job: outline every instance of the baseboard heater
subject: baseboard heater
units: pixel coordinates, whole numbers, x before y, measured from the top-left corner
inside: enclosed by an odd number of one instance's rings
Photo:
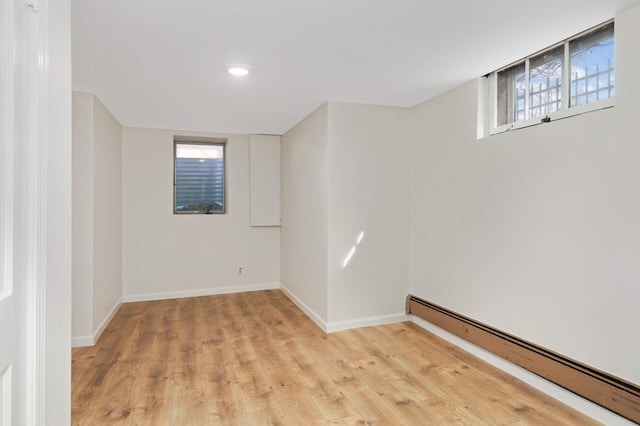
[[[591,367],[539,346],[412,295],[408,295],[406,301],[406,313],[415,315],[500,356],[536,374],[636,423],[640,423],[640,387],[637,385]]]

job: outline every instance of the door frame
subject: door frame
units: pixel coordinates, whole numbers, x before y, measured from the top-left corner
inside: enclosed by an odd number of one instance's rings
[[[48,123],[47,119],[48,105],[48,0],[29,0],[23,5],[27,11],[26,38],[27,110],[26,108],[27,122],[26,146],[29,153],[34,153],[34,157],[23,168],[27,182],[26,201],[26,261],[26,344],[27,389],[26,404],[27,424],[42,425],[46,424],[46,407],[45,403],[46,377],[46,301],[47,279],[47,241],[48,187],[47,183],[48,145]]]
[[[10,354],[12,390],[11,416],[13,424],[70,424],[71,380],[71,139],[71,0],[0,0],[3,10],[11,10],[11,16],[4,15],[0,21],[11,20],[13,40],[5,69],[9,72],[13,99],[7,102],[13,128],[6,138],[12,152],[12,170],[6,172],[10,179],[2,182],[0,197],[5,197],[5,187],[11,192],[6,197],[6,207],[11,210],[12,220],[1,219],[11,227],[10,242],[0,256],[11,258],[13,296],[11,325],[16,352]]]

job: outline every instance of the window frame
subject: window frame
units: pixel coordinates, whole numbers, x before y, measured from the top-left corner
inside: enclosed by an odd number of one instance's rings
[[[227,144],[228,140],[223,138],[196,137],[192,136],[174,136],[173,145],[173,215],[222,215],[227,214],[228,210],[227,183]],[[199,145],[222,146],[223,181],[222,206],[222,210],[213,210],[183,211],[177,210],[177,148],[179,144],[190,145]]]
[[[610,108],[615,105],[615,96],[576,106],[570,106],[570,64],[571,53],[569,47],[572,41],[585,37],[613,23],[614,35],[614,71],[615,69],[615,21],[611,19],[564,40],[532,54],[488,74],[489,98],[489,135],[497,134],[541,124],[543,117],[530,117],[530,61],[555,49],[562,46],[563,50],[561,101],[561,105],[559,111],[549,112],[546,116],[552,121],[583,114],[588,112]],[[523,63],[525,67],[525,119],[497,126],[498,108],[497,96],[498,92],[498,73]]]

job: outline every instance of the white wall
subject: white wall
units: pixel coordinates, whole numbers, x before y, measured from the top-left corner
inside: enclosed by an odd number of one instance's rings
[[[640,317],[640,178],[638,135],[640,131],[640,85],[636,77],[640,62],[640,7],[616,17],[616,107],[531,128],[527,128],[476,141],[478,82],[472,82],[412,109],[413,135],[411,149],[411,197],[410,280],[412,293],[635,383],[640,383],[640,340],[635,337]]]
[[[280,226],[281,220],[281,168],[280,164],[281,158],[281,137],[276,135],[251,134],[249,138],[249,147],[250,157],[249,161],[250,175],[250,196],[251,226]]]
[[[247,135],[228,135],[134,128],[123,128],[123,280],[125,301],[146,300],[253,290],[278,287],[280,241],[279,228],[250,228],[249,185],[249,156]],[[227,172],[227,214],[199,215],[173,215],[173,135],[227,138],[226,162]],[[244,275],[236,276],[236,269],[243,266]]]
[[[73,92],[72,99],[73,120],[72,125],[72,185],[73,191],[72,203],[73,229],[72,248],[73,257],[72,280],[72,336],[77,339],[81,336],[90,339],[93,333],[93,214],[94,207],[93,198],[93,180],[93,95],[85,92]]]
[[[73,97],[73,245],[73,272],[72,276],[73,296],[72,335],[76,346],[94,344],[122,300],[122,152],[121,144],[122,127],[96,96],[90,93],[74,92]]]
[[[283,289],[324,329],[330,332],[353,327],[405,320],[404,299],[408,291],[409,205],[409,149],[407,111],[401,108],[327,102],[282,136],[282,182],[281,275]]]
[[[329,150],[328,233],[328,262],[329,290],[328,307],[329,329],[342,328],[340,324],[351,327],[364,320],[379,321],[385,318],[389,321],[404,319],[404,300],[408,290],[409,226],[409,149],[407,110],[400,108],[330,102],[328,106]],[[359,245],[357,238],[363,233]]]
[[[93,109],[94,123],[93,140],[94,170],[93,213],[94,217],[93,264],[94,279],[93,284],[93,318],[94,330],[104,326],[104,321],[112,315],[113,309],[121,303],[122,295],[122,134],[122,127],[97,97],[93,96]]]
[[[328,320],[327,306],[328,290],[327,280],[328,232],[328,175],[327,106],[325,103],[282,136],[282,178],[281,183],[282,187],[281,262],[281,283],[284,289],[321,327],[325,328]]]

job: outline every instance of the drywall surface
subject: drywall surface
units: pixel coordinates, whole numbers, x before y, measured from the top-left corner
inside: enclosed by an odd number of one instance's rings
[[[249,185],[249,144],[247,135],[228,135],[134,128],[123,128],[123,280],[125,300],[145,300],[261,289],[277,287],[279,282],[279,263],[280,241],[279,229],[266,227],[250,228]],[[173,213],[174,135],[219,138],[226,138],[227,214],[201,214],[177,215]],[[243,267],[243,275],[237,275],[238,267]]]
[[[72,334],[75,345],[91,344],[103,325],[122,298],[122,160],[121,148],[122,127],[95,95],[84,92],[73,92],[72,181],[73,196],[72,225],[73,242],[72,249],[73,262],[72,271]]]
[[[93,180],[94,184],[93,195],[93,313],[93,333],[102,324],[122,298],[122,136],[122,127],[97,97],[93,95]]]
[[[407,128],[407,109],[401,108],[331,102],[328,104],[329,152],[328,233],[329,323],[336,323],[404,314],[404,299],[408,291],[409,225],[409,142]]]
[[[640,383],[640,341],[635,336],[640,317],[640,168],[637,163],[640,156],[640,85],[636,76],[640,61],[640,8],[634,8],[616,17],[616,104],[613,108],[476,140],[478,81],[470,83],[414,108],[411,112],[413,134],[411,148],[410,291],[416,295],[633,382]]]
[[[72,270],[72,337],[83,336],[89,338],[93,333],[93,229],[94,211],[93,196],[94,188],[93,179],[93,95],[85,92],[73,92],[72,97],[73,118],[72,123],[72,222],[72,255],[73,259]]]
[[[316,321],[327,324],[327,280],[328,220],[327,211],[328,191],[327,158],[328,152],[327,129],[327,105],[324,104],[283,135],[282,140],[281,164],[282,176],[281,183],[282,187],[281,260],[281,284],[300,303],[306,306]]]
[[[280,165],[281,157],[281,137],[277,135],[249,135],[250,165],[250,192],[251,226],[280,226],[281,218],[281,182],[281,169]]]

